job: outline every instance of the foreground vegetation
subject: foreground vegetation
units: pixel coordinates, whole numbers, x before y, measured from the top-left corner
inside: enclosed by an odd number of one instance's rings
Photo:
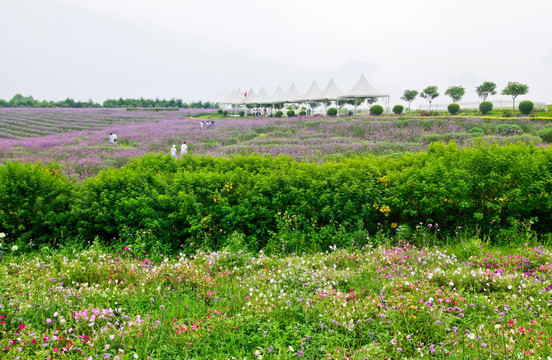
[[[352,239],[362,246],[367,236],[380,232],[394,234],[399,228],[406,234],[412,233],[420,222],[436,223],[434,230],[440,241],[446,242],[459,226],[491,237],[494,244],[506,240],[517,232],[522,222],[532,221],[540,236],[548,238],[550,231],[551,208],[552,149],[523,144],[501,146],[486,144],[460,149],[452,142],[447,145],[434,144],[425,152],[388,158],[362,157],[317,163],[297,162],[285,157],[244,156],[231,159],[191,156],[176,160],[166,155],[152,155],[133,160],[124,168],[107,170],[84,182],[73,182],[53,168],[38,165],[11,163],[0,166],[0,231],[8,234],[9,244],[32,250],[43,244],[55,246],[74,238],[84,243],[97,237],[106,244],[118,239],[144,244],[145,249],[167,254],[176,251],[194,251],[190,244],[209,250],[219,250],[232,238],[239,238],[250,251],[277,252],[283,247],[289,252],[326,251],[330,245],[349,246]]]
[[[366,246],[308,254],[269,255],[239,251],[240,243],[232,243],[219,252],[197,251],[189,255],[183,253],[173,256],[155,255],[121,244],[108,249],[96,243],[85,250],[65,248],[53,252],[47,248],[31,254],[21,254],[18,249],[11,249],[0,264],[0,358],[5,359],[164,359],[290,359],[300,357],[311,359],[408,359],[413,358],[490,359],[545,359],[552,350],[552,323],[550,318],[552,257],[548,249],[536,245],[536,235],[528,227],[503,248],[491,247],[483,238],[465,236],[460,228],[458,245],[424,247],[379,236],[368,238]],[[418,243],[433,235],[430,224],[423,224],[410,239]]]

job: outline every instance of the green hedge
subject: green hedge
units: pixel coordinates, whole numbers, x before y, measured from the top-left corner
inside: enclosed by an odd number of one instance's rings
[[[455,233],[460,226],[494,236],[514,221],[536,220],[536,229],[542,233],[549,232],[552,201],[552,150],[524,144],[501,146],[485,144],[459,150],[453,142],[447,145],[433,143],[425,153],[408,154],[391,158],[362,157],[319,163],[296,162],[286,157],[241,156],[230,159],[195,156],[176,161],[168,156],[155,154],[132,160],[124,168],[106,170],[82,183],[74,184],[39,165],[6,164],[0,167],[1,231],[9,233],[6,243],[21,237],[47,243],[59,241],[62,232],[86,242],[99,238],[106,242],[115,240],[138,247],[157,247],[168,250],[191,251],[198,247],[217,249],[223,248],[230,237],[243,237],[249,249],[276,251],[326,250],[331,245],[349,245],[353,238],[366,241],[366,235],[382,231],[392,233],[397,226],[412,230],[421,222],[435,224],[443,237]]]

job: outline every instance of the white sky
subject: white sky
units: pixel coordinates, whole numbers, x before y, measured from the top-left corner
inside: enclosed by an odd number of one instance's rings
[[[262,85],[271,95],[279,83],[286,92],[293,81],[303,93],[315,79],[323,89],[332,76],[341,90],[349,90],[363,72],[374,88],[391,95],[391,104],[404,103],[399,99],[405,89],[421,90],[430,85],[437,85],[441,94],[434,102],[446,104],[452,101],[444,94],[448,86],[463,85],[467,93],[462,102],[476,100],[475,87],[486,81],[496,82],[499,92],[510,80],[528,84],[530,91],[523,99],[552,103],[552,0],[513,1],[509,0],[385,0],[381,1],[271,0],[0,0],[0,31],[2,38],[0,49],[0,98],[8,100],[15,94],[31,95],[38,99],[59,100],[69,97],[100,102],[117,97],[181,98],[185,101],[223,101],[235,88],[259,90]]]

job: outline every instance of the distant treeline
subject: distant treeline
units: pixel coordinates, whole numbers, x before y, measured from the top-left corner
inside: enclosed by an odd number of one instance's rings
[[[173,98],[169,100],[156,98],[157,99],[146,99],[142,98],[136,99],[107,99],[102,104],[93,102],[90,98],[87,102],[80,101],[76,101],[72,98],[68,98],[64,100],[55,102],[46,100],[39,101],[31,96],[24,96],[20,94],[16,94],[13,98],[8,101],[0,99],[0,107],[35,107],[52,108],[56,107],[79,108],[166,108],[195,108],[214,109],[218,108],[218,104],[210,101],[205,102],[201,101],[186,103],[179,99]]]

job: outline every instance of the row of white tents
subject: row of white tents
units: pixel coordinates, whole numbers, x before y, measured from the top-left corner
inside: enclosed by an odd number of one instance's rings
[[[315,80],[308,90],[303,94],[299,92],[293,83],[288,91],[285,93],[279,85],[275,92],[270,97],[262,86],[258,93],[251,89],[249,91],[243,92],[239,89],[234,90],[227,99],[223,102],[224,104],[240,106],[241,105],[251,105],[264,106],[277,104],[296,103],[300,104],[305,103],[327,101],[335,101],[337,106],[341,100],[356,100],[363,101],[368,98],[382,98],[386,101],[387,109],[389,106],[389,95],[376,90],[362,74],[356,85],[346,92],[341,91],[331,78],[325,89],[322,91]]]

